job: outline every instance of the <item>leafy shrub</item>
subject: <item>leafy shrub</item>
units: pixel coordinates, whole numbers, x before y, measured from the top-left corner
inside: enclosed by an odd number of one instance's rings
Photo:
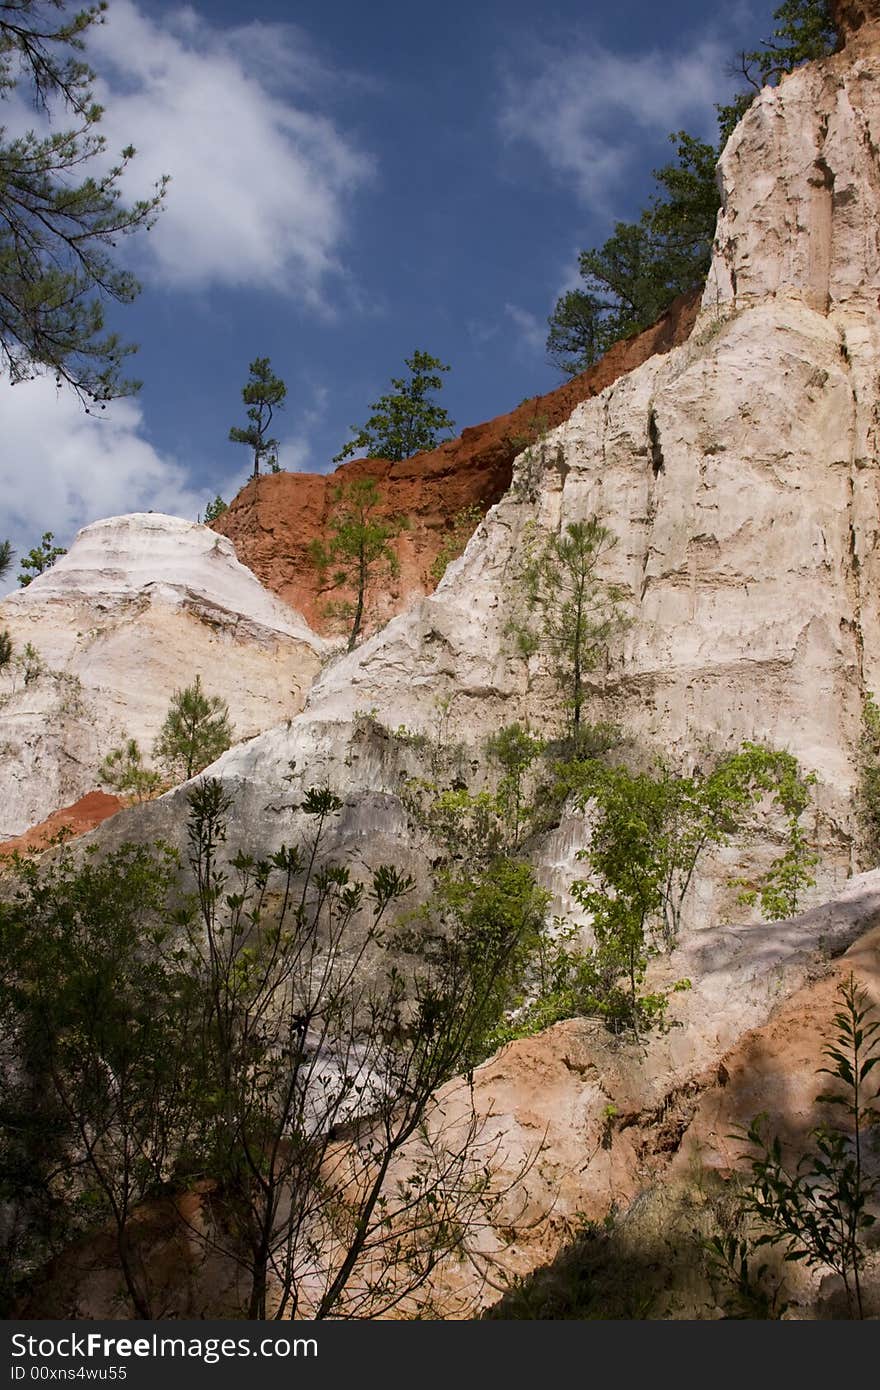
[[[154,755],[164,766],[168,774],[181,780],[191,778],[219,757],[232,743],[233,730],[229,720],[227,703],[220,697],[207,695],[202,689],[200,676],[196,675],[193,684],[174,693],[165,719],[154,745]]]
[[[861,1274],[866,1259],[865,1236],[877,1219],[871,1208],[880,1193],[880,1178],[866,1173],[864,1148],[866,1132],[880,1117],[877,1103],[880,1090],[871,1074],[880,1061],[880,1020],[871,1020],[867,994],[856,987],[852,973],[838,991],[840,1007],[834,1017],[837,1037],[822,1050],[829,1064],[817,1073],[832,1078],[832,1086],[817,1097],[816,1102],[843,1111],[843,1121],[838,1127],[823,1123],[812,1130],[813,1149],[799,1157],[794,1167],[786,1162],[779,1136],[767,1137],[767,1115],[756,1116],[744,1137],[756,1152],[751,1160],[752,1181],[742,1198],[742,1207],[764,1230],[754,1242],[755,1247],[783,1244],[786,1261],[804,1261],[808,1266],[833,1270],[842,1280],[851,1318],[865,1316]]]

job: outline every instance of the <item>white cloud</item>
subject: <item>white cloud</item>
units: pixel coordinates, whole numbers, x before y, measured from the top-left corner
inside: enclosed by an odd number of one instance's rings
[[[158,177],[171,174],[165,209],[149,236],[135,239],[153,274],[169,287],[204,288],[216,285],[266,288],[291,294],[321,308],[326,278],[342,270],[338,252],[347,232],[347,199],[372,176],[374,162],[314,108],[314,93],[334,80],[293,25],[254,22],[232,29],[217,29],[189,6],[167,12],[161,24],[143,14],[132,0],[115,0],[106,23],[89,33],[88,58],[100,75],[96,91],[106,109],[100,128],[113,155],[130,143],[138,150],[123,184],[128,198],[149,196]]]
[[[534,313],[519,306],[508,302],[505,306],[505,313],[515,326],[518,331],[520,344],[529,355],[539,355],[543,357],[547,332],[547,326]]]
[[[0,452],[0,493],[5,500],[0,539],[10,538],[20,558],[47,529],[55,533],[56,543],[67,544],[80,527],[99,518],[151,509],[195,520],[208,499],[191,488],[181,463],[159,453],[140,434],[143,422],[141,406],[130,398],[114,402],[103,411],[88,415],[70,390],[56,388],[52,378],[45,376],[3,388],[3,448]]]
[[[653,148],[667,132],[686,127],[709,138],[713,135],[714,104],[718,99],[718,76],[729,53],[721,40],[708,36],[688,52],[673,54],[655,51],[634,56],[615,53],[591,43],[566,50],[535,46],[505,73],[499,122],[503,135],[510,141],[526,142],[538,150],[556,173],[571,183],[583,203],[600,213],[609,214],[640,144],[649,139]]]

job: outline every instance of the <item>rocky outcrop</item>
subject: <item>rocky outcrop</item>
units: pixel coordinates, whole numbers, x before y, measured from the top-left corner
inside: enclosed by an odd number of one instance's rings
[[[97,769],[108,752],[126,738],[136,738],[147,757],[173,694],[200,673],[205,689],[227,700],[236,738],[245,740],[299,711],[320,663],[323,644],[298,614],[263,589],[251,572],[238,562],[230,542],[207,528],[150,512],[115,518],[87,526],[56,565],[0,605],[0,628],[8,629],[14,645],[14,660],[0,675],[0,761],[4,784],[0,840],[15,836],[95,787]]]
[[[300,719],[225,757],[216,770],[247,792],[250,814],[271,797],[276,768],[292,759],[340,781],[376,831],[378,793],[393,806],[400,769],[386,754],[380,780],[374,760],[349,759],[351,723],[356,712],[373,710],[384,725],[475,744],[503,723],[525,719],[545,730],[559,723],[561,701],[542,656],[519,659],[508,634],[524,535],[536,524],[551,532],[595,513],[618,537],[603,572],[625,592],[631,626],[594,685],[589,718],[612,718],[644,743],[685,764],[707,746],[723,749],[752,738],[790,749],[819,779],[810,834],[822,854],[817,899],[852,872],[857,748],[863,695],[880,690],[880,564],[876,377],[880,364],[876,305],[880,282],[880,185],[876,165],[880,120],[877,54],[840,55],[797,71],[758,98],[732,138],[720,163],[725,196],[712,267],[697,324],[687,343],[650,359],[574,410],[571,417],[518,460],[511,488],[488,515],[435,592],[322,674]],[[692,921],[709,922],[733,908],[709,879],[692,899]]]
[[[718,1048],[702,1071],[677,1070],[675,1085],[658,1100],[636,1071],[635,1058],[620,1051],[610,1064],[567,1024],[538,1039],[546,1089],[561,1088],[567,1108],[580,1116],[577,1074],[602,1076],[603,1109],[592,1099],[592,1122],[581,1129],[589,1181],[583,1181],[576,1213],[602,1223],[610,1208],[620,1212],[604,1254],[600,1244],[576,1238],[520,1288],[510,1291],[493,1309],[493,1317],[640,1317],[713,1318],[730,1314],[732,1288],[706,1250],[707,1236],[745,1232],[736,1223],[737,1202],[729,1181],[748,1182],[755,1150],[744,1138],[751,1121],[763,1115],[763,1134],[779,1139],[783,1158],[793,1172],[801,1156],[817,1152],[814,1131],[820,1125],[847,1128],[846,1112],[821,1102],[821,1094],[846,1092],[821,1072],[829,1063],[825,1049],[838,1039],[842,988],[852,980],[875,1019],[880,1005],[880,934],[875,886],[869,891],[875,902],[860,924],[869,927],[838,960],[828,960],[839,949],[812,938],[814,958],[799,987],[787,994],[791,981],[764,970],[755,952],[749,1016],[729,1049]],[[762,1248],[750,1271],[754,1287],[769,1293],[775,1284],[788,1319],[851,1318],[841,1279],[826,1268],[784,1261],[782,1245]],[[538,1087],[519,1068],[506,1079],[514,1085],[509,1108],[516,1117],[514,1153],[534,1125],[543,1119]],[[862,1287],[866,1316],[880,1316],[880,1253],[868,1232]],[[880,1175],[880,1155],[869,1139],[862,1149],[865,1180]],[[518,1272],[528,1275],[529,1248],[515,1250]],[[742,981],[724,996],[729,1003],[741,998]],[[767,1263],[767,1278],[757,1277],[758,1265]],[[635,1085],[624,1079],[631,1066]]]
[[[876,0],[830,0],[830,12],[833,23],[842,39],[846,40],[866,25],[880,22],[880,3]]]
[[[465,1268],[448,1265],[438,1279],[436,1294],[454,1316],[470,1316],[494,1301],[500,1288],[556,1253],[563,1238],[585,1220],[603,1221],[610,1210],[623,1211],[643,1189],[675,1182],[692,1188],[707,1174],[748,1170],[747,1148],[731,1139],[735,1129],[767,1111],[774,1129],[797,1153],[803,1152],[810,1130],[824,1118],[814,1099],[825,1086],[816,1071],[825,1064],[822,1049],[833,1035],[839,987],[851,974],[871,1005],[880,1005],[880,870],[853,880],[838,898],[799,919],[755,931],[712,930],[668,960],[669,972],[693,976],[694,989],[675,997],[671,1031],[643,1046],[614,1038],[599,1024],[574,1019],[506,1047],[474,1073],[474,1105],[483,1119],[482,1140],[496,1152],[495,1181],[500,1189],[508,1177],[529,1169],[481,1239],[480,1256]],[[463,1083],[456,1081],[439,1094],[438,1105],[446,1124],[457,1103],[464,1113],[471,1100]],[[865,1164],[880,1173],[880,1157],[875,1150]],[[880,1269],[873,1270],[873,1297],[880,1295]],[[795,1286],[807,1290],[811,1281],[795,1280]]]
[[[327,600],[347,596],[342,590],[326,593],[309,548],[313,540],[326,538],[335,489],[363,476],[375,479],[381,499],[380,517],[406,517],[407,526],[392,543],[400,571],[368,595],[366,630],[372,630],[402,610],[413,597],[430,592],[437,584],[436,563],[442,549],[453,539],[461,550],[480,516],[502,497],[511,481],[514,460],[528,444],[569,417],[579,403],[594,396],[653,355],[665,353],[688,338],[696,315],[699,295],[691,294],[679,298],[652,328],[618,343],[593,367],[548,394],[531,398],[509,413],[464,430],[460,437],[397,464],[381,459],[356,460],[327,475],[282,472],[250,481],[212,526],[233,541],[237,554],[267,587],[304,614],[317,631],[334,630],[325,613]]]

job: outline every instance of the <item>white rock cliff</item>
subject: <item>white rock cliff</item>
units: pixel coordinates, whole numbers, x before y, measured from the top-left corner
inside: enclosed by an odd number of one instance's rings
[[[700,319],[688,343],[648,362],[575,411],[542,445],[519,459],[512,489],[487,517],[437,590],[323,673],[299,719],[225,755],[214,771],[246,791],[250,815],[275,797],[277,769],[294,759],[304,775],[335,777],[351,796],[395,792],[400,773],[391,759],[378,781],[375,759],[350,758],[350,726],[355,712],[372,710],[383,724],[476,743],[503,723],[526,718],[538,727],[559,724],[558,695],[539,658],[523,663],[505,632],[516,601],[516,577],[524,528],[537,522],[551,531],[595,513],[619,538],[606,566],[607,577],[623,586],[633,623],[594,690],[588,718],[614,720],[646,745],[684,763],[751,738],[791,750],[818,779],[811,836],[823,855],[814,901],[841,884],[854,868],[856,757],[863,697],[880,689],[880,584],[877,379],[880,369],[877,299],[880,286],[880,65],[876,45],[860,42],[859,48],[799,70],[760,96],[730,141],[720,164],[724,203]],[[692,903],[692,918],[706,925],[728,906],[709,881]]]
[[[37,654],[30,676],[15,660],[0,676],[0,774],[3,786],[0,839],[10,838],[93,788],[102,758],[126,737],[136,738],[147,757],[173,694],[200,673],[206,690],[227,700],[236,738],[245,739],[298,712],[319,665],[324,644],[294,611],[266,591],[252,573],[237,561],[231,542],[203,526],[159,514],[141,513],[100,521],[81,530],[70,550],[54,566],[0,604],[0,627],[8,630],[20,659],[28,642]]]

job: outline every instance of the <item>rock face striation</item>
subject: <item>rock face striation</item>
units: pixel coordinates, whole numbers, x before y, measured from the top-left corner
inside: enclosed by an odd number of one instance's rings
[[[108,519],[83,528],[69,551],[54,566],[0,605],[0,627],[9,630],[16,655],[0,676],[0,766],[3,782],[0,840],[18,835],[59,808],[93,790],[101,759],[125,738],[134,737],[147,757],[174,692],[201,674],[204,689],[227,700],[236,738],[245,739],[298,712],[319,665],[323,644],[299,615],[261,587],[254,575],[237,561],[231,543],[204,526],[150,512]]]

